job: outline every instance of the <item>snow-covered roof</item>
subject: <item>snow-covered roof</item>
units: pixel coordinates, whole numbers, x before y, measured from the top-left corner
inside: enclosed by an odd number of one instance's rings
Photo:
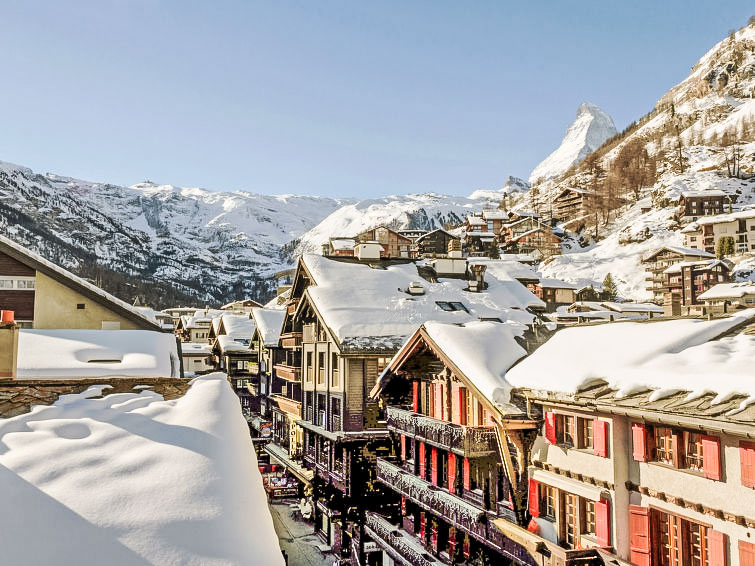
[[[691,248],[680,246],[663,246],[663,247],[656,249],[651,253],[643,257],[643,261],[647,261],[662,252],[666,250],[675,252],[685,256],[715,258],[715,254],[695,248]]]
[[[442,228],[439,228],[434,230],[426,232],[422,235],[417,238],[418,242],[424,239],[437,232],[442,232],[453,238],[458,239],[459,239],[459,236],[448,231]]]
[[[423,325],[425,332],[443,353],[490,402],[501,407],[504,412],[519,412],[509,405],[508,387],[505,378],[506,373],[513,364],[528,353],[516,341],[514,337],[522,333],[510,325],[492,322],[470,322],[463,325],[459,325],[430,321]]]
[[[235,353],[247,353],[249,350],[249,346],[251,341],[251,337],[246,337],[226,335],[221,335],[217,337],[216,344],[222,354]]]
[[[636,312],[641,312],[656,313],[660,314],[664,313],[663,307],[652,303],[624,302],[622,303],[607,301],[599,303],[600,305],[610,310],[617,312],[627,313]]]
[[[353,250],[356,244],[356,240],[352,238],[331,238],[330,242],[333,249],[341,251],[346,250]]]
[[[265,347],[273,347],[277,346],[281,331],[285,314],[285,309],[279,309],[259,308],[252,311],[255,323]]]
[[[687,261],[677,263],[667,268],[662,272],[667,274],[674,273],[680,273],[684,267],[694,267],[704,269],[711,269],[719,265],[722,265],[730,269],[731,267],[731,263],[725,260],[717,259],[711,259],[709,260]]]
[[[482,217],[487,220],[500,220],[508,218],[508,214],[505,210],[495,209],[483,209],[482,213]]]
[[[755,336],[743,334],[714,340],[736,327],[755,320],[755,309],[747,309],[730,317],[709,321],[698,319],[682,319],[666,321],[622,322],[583,327],[572,327],[557,332],[542,346],[509,371],[506,378],[512,387],[572,394],[603,381],[621,397],[648,390],[655,390],[653,397],[657,399],[669,394],[687,392],[697,395],[713,391],[719,402],[735,394],[747,396],[750,402],[755,402],[755,382],[752,378],[752,369],[755,365]]]
[[[726,196],[726,193],[724,191],[717,189],[712,189],[710,190],[700,190],[696,191],[692,190],[682,191],[681,196],[688,198],[698,198],[713,197]]]
[[[237,314],[225,313],[220,318],[223,328],[228,336],[252,339],[251,338],[254,332],[255,324],[249,314]]]
[[[693,222],[691,223],[680,230],[680,233],[694,233],[700,231],[700,227],[697,222]]]
[[[480,216],[478,216],[471,215],[466,218],[468,224],[475,226],[482,226],[487,225],[487,221]]]
[[[63,279],[70,286],[76,290],[83,293],[104,306],[137,322],[154,327],[155,329],[160,327],[153,317],[136,307],[116,297],[78,276],[9,239],[4,236],[0,235],[0,249],[36,270],[42,272],[59,280]]]
[[[388,265],[383,268],[374,268],[364,264],[341,261],[307,253],[301,260],[314,282],[305,292],[336,338],[343,343],[349,341],[363,345],[380,337],[395,337],[400,342],[410,335],[423,323],[429,320],[456,323],[463,323],[485,318],[497,318],[518,323],[531,323],[534,316],[525,310],[529,307],[543,308],[545,304],[506,272],[503,262],[497,264],[480,260],[474,263],[485,263],[489,266],[484,278],[489,287],[481,293],[467,292],[468,280],[440,278],[437,284],[425,280],[418,274],[418,265],[413,262]],[[423,295],[413,296],[407,293],[408,285],[419,280],[426,291]],[[452,306],[448,303],[461,303],[461,307]]]
[[[755,295],[755,282],[751,281],[736,283],[725,283],[717,284],[698,296],[699,299],[706,300],[733,298],[741,298],[746,296]]]
[[[695,224],[704,225],[728,222],[732,222],[737,220],[741,220],[755,218],[755,208],[748,209],[730,213],[698,218]]]
[[[227,311],[216,309],[200,309],[195,311],[193,315],[185,316],[181,317],[183,327],[187,329],[194,328],[201,326],[208,327],[212,325],[216,332],[222,315],[227,313]],[[213,326],[213,321],[217,319],[217,320]]]
[[[552,278],[540,277],[539,282],[540,286],[544,288],[556,288],[577,290],[579,286],[575,284]]]
[[[81,393],[62,396],[51,406],[35,406],[30,413],[0,420],[0,489],[11,512],[0,514],[0,530],[3,534],[3,563],[11,564],[103,564],[124,566],[142,564],[256,564],[268,566],[284,566],[247,425],[224,373],[195,378],[185,395],[169,402],[150,389],[101,396],[107,385],[96,385]]]
[[[170,333],[142,330],[75,330],[71,329],[43,330],[22,329],[19,334],[18,355],[18,379],[46,378],[67,379],[98,377],[179,377],[179,367],[175,337]]]
[[[203,355],[205,356],[210,354],[212,349],[210,345],[206,343],[182,342],[181,347],[182,355],[192,356],[196,356]]]

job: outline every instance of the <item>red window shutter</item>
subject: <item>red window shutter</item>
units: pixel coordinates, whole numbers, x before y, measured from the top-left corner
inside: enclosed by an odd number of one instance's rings
[[[438,468],[437,464],[438,456],[437,448],[433,447],[431,449],[431,481],[432,485],[438,485]]]
[[[644,424],[633,424],[632,427],[633,451],[633,457],[635,461],[644,462],[647,460],[646,440],[646,429]]]
[[[463,465],[463,486],[465,490],[470,490],[470,466],[468,458],[464,458]]]
[[[529,479],[528,502],[529,512],[532,517],[539,517],[540,506],[539,503],[540,499],[539,492],[539,482],[531,478]]]
[[[651,557],[650,553],[651,549],[650,523],[649,508],[641,506],[629,505],[629,512],[630,557],[630,562],[636,566],[650,566],[651,562]]]
[[[708,534],[709,566],[726,566],[727,562],[727,536],[723,533],[708,529]]]
[[[755,442],[747,442],[741,441],[740,446],[741,478],[742,486],[755,488]]]
[[[467,425],[467,387],[459,387],[458,394],[459,420],[459,424],[463,425]]]
[[[436,388],[434,383],[428,383],[430,399],[429,402],[428,413],[430,417],[435,417],[436,401],[435,402],[436,394]]]
[[[440,383],[435,383],[435,410],[434,417],[439,420],[444,420],[443,401],[443,385]]]
[[[739,543],[739,562],[740,566],[755,566],[755,544],[740,540]]]
[[[453,453],[449,453],[448,458],[448,482],[449,484],[448,488],[450,493],[455,493],[456,473],[456,455]]]
[[[421,478],[425,479],[425,444],[422,442],[420,442],[418,451],[419,467],[419,474]]]
[[[703,467],[704,477],[719,481],[721,480],[720,440],[718,437],[710,436],[702,436]]]
[[[597,419],[593,419],[592,423],[593,429],[593,451],[595,455],[602,457],[607,457],[608,453],[608,423],[609,422]]]
[[[416,413],[419,411],[419,381],[412,381],[412,404],[413,412]]]
[[[402,434],[401,436],[400,434],[400,443],[401,459],[402,461],[406,460],[406,436]]]
[[[600,546],[610,546],[611,540],[610,501],[603,499],[595,503],[596,525],[596,537],[597,541]]]
[[[545,438],[548,443],[552,444],[556,444],[556,417],[555,413],[551,412],[545,412]]]

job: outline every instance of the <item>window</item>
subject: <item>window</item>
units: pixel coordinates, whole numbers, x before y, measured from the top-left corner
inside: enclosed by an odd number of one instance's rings
[[[674,465],[674,440],[672,430],[666,427],[655,427],[655,461],[671,465]]]
[[[338,357],[338,353],[331,353],[331,387],[338,387],[340,383],[339,372]]]
[[[652,530],[659,535],[659,545],[653,545],[656,554],[654,562],[662,566],[707,566],[709,562],[710,535],[710,529],[705,526],[674,515],[653,509],[651,515]]]
[[[35,283],[34,279],[22,279],[17,281],[17,288],[20,289],[34,289],[35,287]]]
[[[596,535],[596,525],[595,502],[591,500],[583,500],[584,504],[584,512],[582,534],[591,535]]]
[[[382,372],[387,366],[390,362],[391,358],[383,357],[379,358],[377,358],[377,370],[378,374],[382,373]]]
[[[85,308],[85,304],[79,303],[81,304],[77,304],[77,309],[80,310],[84,310]]]
[[[578,542],[579,528],[579,517],[578,496],[566,492],[564,495],[565,510],[564,515],[564,541],[569,548],[575,548]]]
[[[318,352],[318,378],[317,380],[318,384],[325,384],[325,352]]]
[[[545,485],[544,488],[545,496],[544,500],[545,506],[544,504],[545,517],[555,520],[556,516],[556,505],[557,489],[553,487]]]
[[[593,449],[593,420],[585,418],[578,418],[579,430],[579,442],[578,447],[582,449]]]
[[[469,312],[467,308],[460,302],[436,301],[436,304],[443,310],[448,312],[459,311]]]
[[[576,437],[575,422],[576,418],[574,416],[557,414],[556,417],[556,442],[569,447],[574,446]]]
[[[684,466],[688,469],[703,472],[703,458],[702,435],[692,432],[684,432],[684,441],[685,451]]]
[[[11,279],[0,279],[0,289],[12,289],[14,286],[14,281]]]
[[[306,380],[309,382],[313,381],[313,354],[311,351],[306,353]]]

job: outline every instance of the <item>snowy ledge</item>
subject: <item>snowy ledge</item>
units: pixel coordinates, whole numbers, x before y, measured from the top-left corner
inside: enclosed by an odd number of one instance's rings
[[[81,393],[61,396],[52,406],[36,406],[27,414],[0,420],[0,486],[7,508],[14,511],[0,516],[0,539],[4,561],[10,564],[209,565],[253,564],[279,566],[283,564],[246,423],[238,402],[224,374],[215,373],[194,379],[185,395],[168,402],[152,390],[100,396],[106,385],[93,386]]]

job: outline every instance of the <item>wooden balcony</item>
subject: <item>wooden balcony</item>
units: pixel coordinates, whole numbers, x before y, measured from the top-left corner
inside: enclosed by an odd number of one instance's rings
[[[382,458],[377,458],[377,479],[394,491],[410,499],[426,510],[442,518],[448,523],[464,531],[481,542],[495,549],[502,549],[507,543],[500,534],[486,527],[490,520],[497,518],[495,514],[487,512],[475,505],[406,471]],[[514,520],[514,513],[507,509],[506,519]]]
[[[392,557],[396,564],[416,566],[440,566],[447,563],[429,554],[415,537],[391,523],[386,519],[369,511],[366,515],[365,531],[384,551]]]
[[[465,426],[455,424],[394,407],[387,407],[387,424],[388,428],[397,432],[448,450],[467,458],[485,456],[498,450],[495,429],[491,426]]]
[[[299,303],[299,299],[295,299],[290,299],[287,305],[286,309],[287,313],[289,316],[294,314],[297,308]]]
[[[301,347],[302,339],[302,332],[289,332],[287,333],[281,334],[280,339],[281,343],[281,347],[287,349],[295,349]]]
[[[301,416],[301,403],[292,399],[279,394],[272,394],[269,398],[279,410],[283,411],[294,417],[298,420]]]
[[[283,364],[276,364],[274,367],[278,378],[294,382],[299,382],[301,379],[301,371],[300,367],[296,366],[291,366]]]

